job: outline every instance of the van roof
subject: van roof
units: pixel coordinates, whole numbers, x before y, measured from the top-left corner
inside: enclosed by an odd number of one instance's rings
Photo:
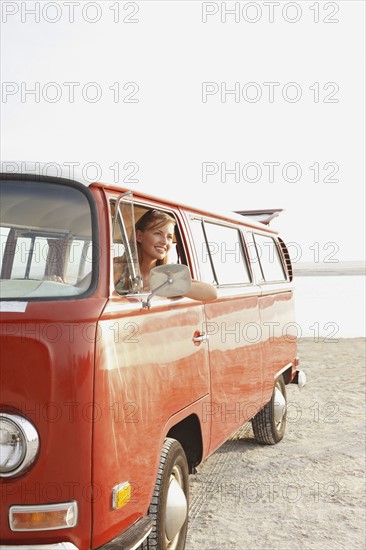
[[[62,165],[56,162],[50,162],[46,163],[35,161],[2,161],[0,164],[0,173],[2,177],[8,175],[24,175],[29,177],[54,178],[60,178],[77,182],[88,187],[101,187],[113,190],[119,189],[123,191],[128,189],[119,183],[106,183],[98,181],[91,181],[86,179],[82,169],[72,163]],[[173,198],[162,198],[139,191],[135,191],[131,189],[134,195],[153,201],[177,206],[195,213],[219,218],[223,220],[232,221],[236,221],[246,225],[273,233],[277,233],[277,231],[268,227],[269,222],[280,213],[283,209],[261,210],[224,211],[208,210],[195,206],[175,202]]]
[[[74,166],[75,163],[66,163],[62,164],[55,162],[47,162],[47,163],[36,161],[0,161],[0,171],[1,175],[15,174],[31,176],[64,178],[65,179],[76,181],[86,186],[91,185],[91,181],[86,179],[83,170],[80,166]]]

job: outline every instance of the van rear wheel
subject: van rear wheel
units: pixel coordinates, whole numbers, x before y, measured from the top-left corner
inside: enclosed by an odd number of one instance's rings
[[[263,444],[272,445],[278,443],[284,437],[286,426],[287,402],[285,382],[282,375],[277,378],[271,399],[264,408],[257,413],[252,420],[252,426],[255,437],[259,443]]]
[[[144,548],[158,550],[184,550],[188,524],[189,494],[189,475],[187,459],[183,449],[178,441],[168,437],[164,443],[161,455],[157,478],[153,495],[149,510],[149,515],[153,520],[153,528],[148,538],[145,542]]]

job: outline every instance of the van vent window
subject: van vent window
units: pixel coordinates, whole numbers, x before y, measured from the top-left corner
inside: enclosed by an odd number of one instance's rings
[[[274,239],[268,235],[254,234],[255,241],[258,255],[263,275],[264,281],[269,282],[286,281],[287,279],[286,274],[278,246]]]
[[[290,255],[287,247],[284,241],[280,238],[278,238],[278,241],[280,245],[287,269],[289,277],[289,280],[292,281],[293,279],[293,270]]]

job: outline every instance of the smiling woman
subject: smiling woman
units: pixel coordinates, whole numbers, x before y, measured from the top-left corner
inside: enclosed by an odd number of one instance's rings
[[[143,279],[143,286],[144,290],[149,290],[149,278],[150,270],[154,267],[168,263],[168,254],[171,249],[174,236],[175,220],[168,214],[164,212],[153,209],[146,212],[138,221],[135,226],[137,247],[141,275]]]

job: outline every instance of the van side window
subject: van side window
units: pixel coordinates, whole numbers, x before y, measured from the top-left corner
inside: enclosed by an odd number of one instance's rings
[[[278,247],[274,239],[268,235],[264,235],[253,233],[264,281],[269,282],[286,281],[287,279]]]
[[[208,249],[202,221],[200,220],[192,220],[191,226],[193,234],[194,241],[199,263],[200,272],[202,281],[212,284],[218,284],[218,281],[216,280],[216,276],[213,269],[212,260]]]
[[[196,240],[196,247],[199,259],[202,280],[205,282],[215,283],[220,285],[233,284],[247,284],[251,282],[247,261],[244,252],[239,230],[233,227],[226,226],[209,222],[201,222],[197,220],[192,223]],[[201,230],[197,231],[198,224],[201,224]]]

